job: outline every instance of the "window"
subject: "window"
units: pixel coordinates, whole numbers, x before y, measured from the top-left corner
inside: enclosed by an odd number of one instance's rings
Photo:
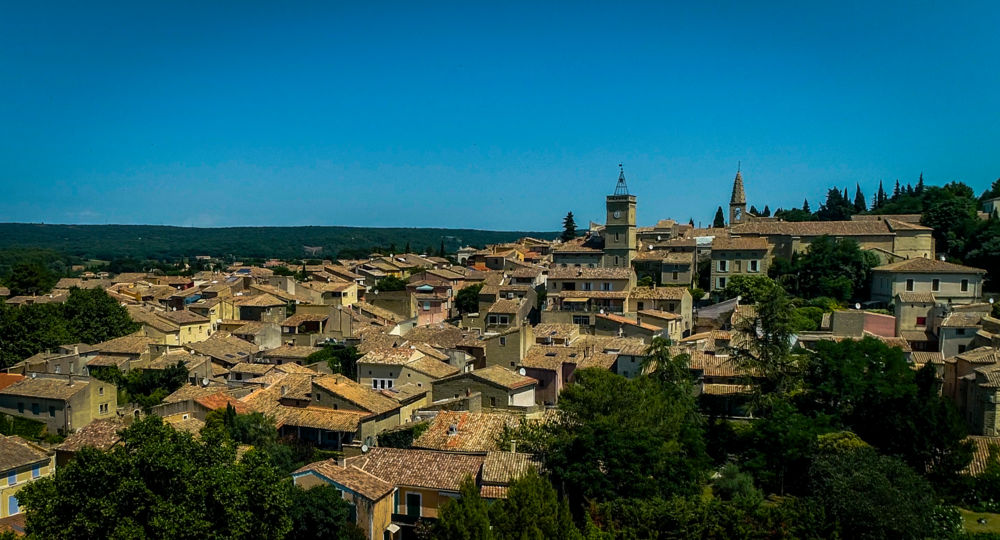
[[[431,306],[431,303],[428,301],[424,301],[423,304],[423,310],[425,311],[429,311]]]
[[[615,256],[614,261],[614,265],[617,266],[620,264],[619,260],[619,256]]]
[[[586,282],[582,283],[582,290],[587,291],[588,291],[592,290],[593,286],[594,285],[590,282]]]
[[[574,324],[581,325],[590,325],[590,320],[589,316],[574,315],[572,319]]]
[[[621,233],[617,232],[615,234],[615,240],[616,242],[620,241],[620,234]]]
[[[499,338],[499,345],[501,346],[505,346],[506,344],[506,337],[503,337],[503,336]]]
[[[967,351],[967,346],[965,345],[958,345],[958,354],[961,354]]]
[[[717,265],[718,271],[723,272],[727,272],[728,270],[728,261],[724,260],[719,260]]]
[[[496,399],[495,397],[491,397],[490,399],[490,403],[491,407],[496,407]]]
[[[674,281],[678,280],[678,273],[677,271],[673,271],[672,274],[672,280],[674,280]]]
[[[17,497],[12,495],[8,499],[8,515],[12,515],[19,514],[20,512]]]
[[[914,289],[914,280],[912,279],[907,279],[905,283],[905,290],[908,291],[913,291]]]
[[[752,261],[748,261],[748,271],[751,272],[759,272],[759,261],[755,260],[750,260]]]
[[[940,285],[940,280],[935,278],[936,279],[932,279],[932,291],[939,291]]]
[[[372,379],[372,385],[373,389],[392,389],[393,387],[394,379],[377,378],[379,379]]]
[[[726,279],[725,277],[721,277],[719,278],[718,279],[717,288],[722,289],[726,288]]]
[[[55,417],[55,408],[54,406],[50,406],[49,409],[49,413],[50,417]]]
[[[107,414],[109,411],[109,405],[106,403],[99,405],[99,410],[100,414]]]
[[[56,374],[60,374],[61,372],[61,365],[56,365],[55,368],[55,372]]]
[[[961,290],[962,292],[966,292],[968,291],[969,281],[968,279],[962,279],[961,282]]]
[[[926,317],[917,317],[916,320],[916,326],[926,326]]]
[[[406,515],[412,517],[421,517],[421,506],[422,498],[420,494],[407,492],[405,496],[406,511]]]
[[[32,407],[32,414],[37,415],[40,413],[40,405],[37,403],[33,403],[31,409]]]
[[[101,385],[98,389],[99,396],[103,396],[104,394],[104,387],[102,386]]]
[[[956,335],[963,336],[966,334],[966,329],[964,328],[957,328],[956,331]]]
[[[612,289],[612,284],[609,282],[606,282],[602,283],[602,290],[605,291],[611,291]]]
[[[35,464],[32,468],[32,478],[38,478],[40,475],[40,466],[39,464]]]
[[[488,324],[497,324],[497,316],[495,315],[489,315],[488,318]]]
[[[641,311],[644,310],[644,302],[637,302],[637,311]]]
[[[15,485],[17,482],[16,476],[16,472],[13,470],[11,470],[8,476],[8,485]]]
[[[19,402],[17,405],[18,411],[20,413],[24,413],[25,406],[23,402]]]

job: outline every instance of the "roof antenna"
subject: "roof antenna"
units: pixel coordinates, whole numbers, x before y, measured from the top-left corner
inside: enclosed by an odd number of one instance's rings
[[[738,160],[738,173],[741,172],[741,161]]]

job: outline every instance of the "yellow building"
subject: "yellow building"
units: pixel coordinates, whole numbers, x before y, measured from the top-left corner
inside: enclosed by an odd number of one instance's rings
[[[392,524],[394,486],[388,482],[372,475],[354,466],[343,466],[332,459],[307,465],[292,473],[293,483],[299,488],[306,489],[326,484],[331,485],[340,490],[344,498],[352,507],[356,516],[356,524],[364,531],[365,537],[371,540],[400,537],[400,527]]]
[[[17,436],[0,437],[0,519],[22,513],[16,495],[18,491],[33,480],[52,475],[55,469],[54,455],[44,449]]]
[[[117,389],[115,385],[95,379],[81,376],[47,374],[22,379],[0,390],[0,413],[35,420],[44,423],[49,433],[63,432],[68,433],[89,424],[92,420],[114,418],[117,411]]]

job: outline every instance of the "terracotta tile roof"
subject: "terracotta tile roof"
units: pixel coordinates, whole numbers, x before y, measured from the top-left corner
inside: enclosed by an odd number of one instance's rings
[[[750,234],[768,236],[786,235],[791,236],[819,236],[823,235],[838,236],[858,236],[891,235],[890,227],[883,221],[839,221],[805,222],[761,221],[753,221],[730,227],[731,234],[736,235]]]
[[[407,363],[406,367],[413,370],[427,375],[436,379],[447,377],[459,373],[458,369],[443,361],[426,356],[422,356]]]
[[[356,433],[360,427],[362,420],[368,417],[370,413],[358,411],[338,410],[318,406],[298,407],[279,405],[270,412],[275,417],[276,427],[289,426],[296,426],[348,433]]]
[[[262,375],[277,367],[275,364],[267,364],[244,362],[240,362],[230,368],[230,372],[239,373],[245,373],[257,375]]]
[[[730,384],[704,384],[702,387],[702,393],[706,395],[721,395],[725,396],[732,395],[746,395],[752,393],[752,387],[748,385]]]
[[[424,343],[417,342],[412,344],[407,344],[412,348],[430,357],[444,362],[448,362],[450,358],[447,354],[443,352],[431,345]]]
[[[541,338],[550,337],[554,339],[558,339],[565,340],[573,337],[579,335],[579,325],[564,323],[540,323],[534,327],[534,334],[536,339]]]
[[[482,482],[492,484],[509,484],[525,475],[532,470],[538,471],[539,463],[533,459],[532,454],[500,451],[488,451],[483,464],[482,475]]]
[[[0,373],[0,390],[4,389],[18,381],[26,378],[22,375],[10,373]]]
[[[653,325],[648,323],[641,323],[637,321],[620,315],[612,314],[603,314],[597,313],[595,317],[613,322],[622,325],[632,326],[652,332],[657,332],[662,330],[662,327]]]
[[[175,311],[167,311],[156,314],[171,322],[179,325],[194,324],[202,324],[210,322],[208,318],[187,310],[179,310]]]
[[[548,271],[548,279],[564,280],[587,279],[595,279],[626,280],[631,278],[633,274],[632,268],[621,268],[599,267],[594,268],[584,267],[551,267]]]
[[[484,456],[424,450],[400,449],[377,447],[371,449],[368,453],[350,460],[349,465],[353,465],[398,487],[405,486],[458,492],[463,479],[469,476],[477,479],[484,460]]]
[[[524,299],[498,299],[491,305],[486,313],[512,314],[516,314],[526,300]]]
[[[75,452],[85,447],[92,447],[99,450],[108,450],[120,440],[118,432],[126,427],[123,422],[116,420],[95,420],[70,435],[55,449],[70,452]]]
[[[973,443],[973,459],[963,472],[972,476],[977,476],[985,471],[986,466],[989,462],[991,451],[995,451],[1000,452],[1000,437],[978,436],[970,436],[966,439]]]
[[[379,393],[373,391],[342,375],[325,375],[313,379],[312,384],[320,387],[341,398],[354,404],[364,410],[379,415],[399,408],[399,403]]]
[[[557,296],[563,299],[616,299],[625,300],[629,295],[629,291],[560,291]]]
[[[871,270],[877,272],[918,273],[943,274],[970,274],[972,273],[983,274],[987,272],[982,269],[965,266],[935,259],[925,258],[913,258],[876,267]]]
[[[295,471],[293,475],[297,476],[306,472],[313,472],[371,501],[376,501],[390,494],[394,489],[393,485],[366,472],[354,466],[339,466],[334,459],[324,461],[311,463]]]
[[[164,403],[175,403],[190,400],[195,400],[199,398],[216,394],[221,391],[225,391],[227,387],[224,385],[212,385],[205,387],[198,385],[193,385],[185,384],[163,399]]]
[[[715,237],[712,242],[711,248],[713,252],[718,251],[742,251],[751,250],[760,251],[767,250],[768,246],[767,240],[761,237],[731,238]]]
[[[643,356],[648,347],[641,338],[628,337],[583,335],[572,344],[582,348],[591,346],[594,351],[617,355],[622,355]]]
[[[100,343],[95,345],[95,348],[102,353],[111,354],[119,354],[140,355],[148,350],[149,345],[156,343],[158,341],[152,338],[133,335],[128,335]]]
[[[431,422],[427,430],[413,442],[413,448],[447,451],[474,452],[484,452],[498,449],[497,442],[505,427],[515,428],[521,424],[519,415],[497,413],[441,411]]]
[[[935,364],[943,364],[944,360],[941,352],[912,351],[911,356],[914,363],[922,366],[928,363]]]
[[[480,488],[480,496],[485,499],[507,499],[508,486],[488,485],[482,485]]]
[[[236,399],[223,390],[216,393],[206,396],[195,398],[195,402],[210,410],[226,409],[231,404],[238,414],[247,414],[253,411],[244,403]]]
[[[630,298],[641,299],[680,300],[687,294],[689,294],[686,288],[682,287],[635,287],[630,294]]]
[[[287,358],[304,359],[313,354],[322,350],[321,347],[286,345],[264,351],[262,355],[265,358]]]
[[[660,310],[652,309],[646,309],[638,311],[638,315],[642,315],[648,317],[666,320],[677,320],[684,318],[680,315],[675,313]]]
[[[186,419],[183,414],[173,414],[163,418],[164,422],[178,431],[189,433],[196,437],[199,437],[201,430],[205,427],[205,422],[193,416],[188,415]]]
[[[276,307],[286,305],[286,302],[268,293],[264,293],[250,296],[241,296],[233,298],[233,303],[238,306],[259,307]]]
[[[191,354],[188,350],[179,349],[173,350],[163,354],[150,362],[145,367],[149,369],[165,369],[175,366],[178,362],[182,362],[189,371],[201,365],[202,362],[209,361],[207,357]]]
[[[475,370],[466,374],[460,374],[456,376],[468,375],[480,380],[508,389],[513,390],[537,384],[537,380],[530,377],[522,376],[508,369],[498,366],[490,366],[485,368]]]
[[[128,363],[128,358],[121,356],[97,355],[87,362],[88,368],[95,367],[117,367],[121,368]]]
[[[50,378],[41,376],[39,377],[28,377],[14,383],[0,390],[0,395],[19,396],[51,399],[56,400],[66,400],[87,388],[89,383],[89,379],[78,377],[74,377],[71,383],[67,378]]]
[[[415,350],[408,347],[393,347],[391,348],[380,348],[374,349],[366,353],[356,361],[359,364],[398,365],[406,365],[415,355]]]
[[[199,342],[194,342],[184,345],[185,348],[228,364],[235,364],[245,360],[249,356],[259,352],[258,346],[224,332],[217,332],[206,340]]]
[[[255,336],[271,328],[277,328],[277,324],[272,322],[258,321],[238,321],[244,323],[244,324],[232,330],[231,333],[237,336]]]
[[[928,303],[932,304],[936,302],[935,296],[931,293],[901,292],[895,296],[903,303]]]
[[[432,325],[415,327],[403,336],[407,340],[413,342],[421,342],[445,349],[454,349],[465,337],[467,333],[458,327],[444,323]]]
[[[32,443],[15,435],[9,436],[0,436],[0,472],[30,465],[43,461],[48,461],[51,457],[43,448]]]
[[[980,312],[953,312],[946,317],[941,323],[941,327],[974,327],[979,326],[985,314]]]

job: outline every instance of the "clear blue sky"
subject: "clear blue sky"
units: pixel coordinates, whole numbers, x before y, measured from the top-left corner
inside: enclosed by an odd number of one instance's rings
[[[737,163],[741,160],[750,204],[798,207],[806,196],[816,208],[830,185],[862,187],[869,198],[879,179],[915,182],[921,170],[929,184],[961,179],[979,192],[1000,175],[1000,2],[978,2],[596,3],[445,2],[235,2],[7,3],[0,18],[0,220],[60,223],[140,223],[206,226],[303,225],[439,226],[515,230],[556,230],[568,210],[581,222],[603,219],[603,197],[613,191],[620,160],[639,203],[640,225],[667,217],[709,222],[717,205],[726,204]]]

